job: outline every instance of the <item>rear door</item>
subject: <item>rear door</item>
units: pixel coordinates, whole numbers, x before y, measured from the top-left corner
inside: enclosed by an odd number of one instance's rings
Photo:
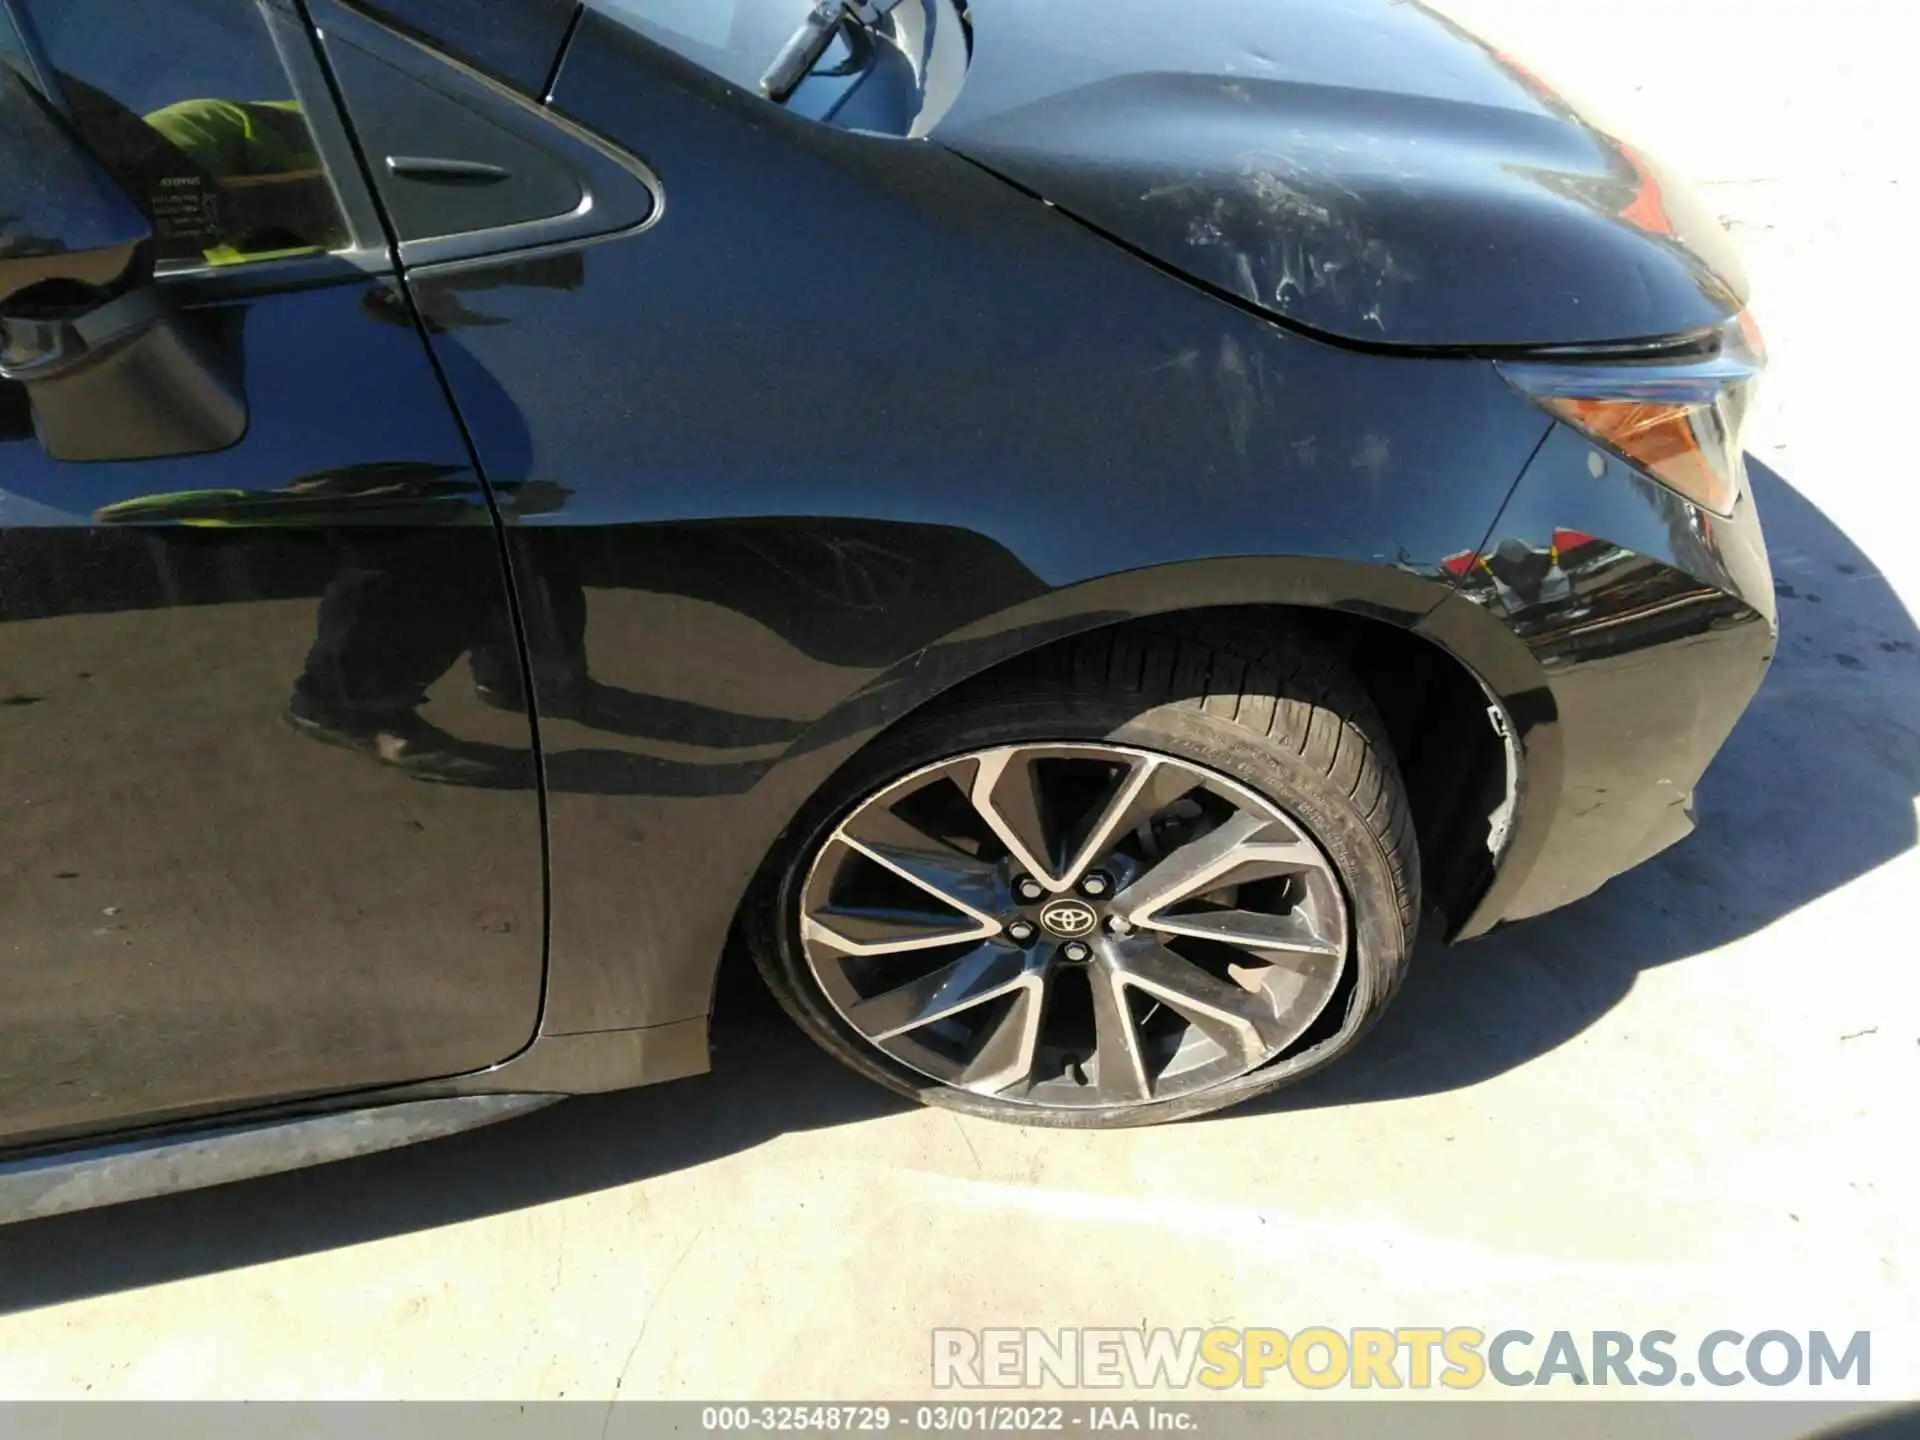
[[[0,383],[0,1145],[16,1144],[484,1068],[522,1049],[538,1026],[543,960],[541,825],[527,716],[511,686],[476,687],[473,673],[518,674],[518,648],[493,507],[426,349],[308,30],[291,0],[5,0],[0,55],[44,90],[155,219],[162,284],[241,374],[249,419],[243,440],[219,452],[161,460],[76,463],[49,458],[18,385]]]

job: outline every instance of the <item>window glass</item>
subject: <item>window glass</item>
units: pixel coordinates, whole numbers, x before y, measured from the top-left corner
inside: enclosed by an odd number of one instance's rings
[[[859,29],[845,27],[834,37],[802,86],[783,103],[791,113],[846,128],[886,135],[924,136],[951,108],[965,79],[971,51],[963,10],[950,0],[890,0],[876,26]],[[589,5],[750,92],[758,91],[763,76],[812,11],[816,0],[586,0]]]
[[[754,89],[785,44],[812,11],[815,0],[589,0],[592,5],[745,88]]]
[[[245,262],[345,247],[350,238],[325,170],[262,13],[253,0],[26,0],[22,8],[59,82],[76,125],[96,152],[153,217],[161,268],[184,268]]]

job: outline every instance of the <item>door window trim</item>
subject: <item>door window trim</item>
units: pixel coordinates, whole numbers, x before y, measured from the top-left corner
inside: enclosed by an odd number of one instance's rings
[[[348,247],[319,256],[260,262],[261,267],[312,266],[330,261],[367,274],[393,274],[397,263],[359,154],[339,109],[339,101],[307,20],[292,0],[255,0],[313,139],[337,201],[351,242]],[[170,273],[202,275],[209,271],[235,272],[248,267],[208,267]]]
[[[16,12],[13,0],[0,0],[0,56],[63,116],[69,114],[65,98],[59,89],[51,66],[28,17]]]
[[[665,189],[658,175],[638,157],[457,58],[333,0],[310,0],[315,41],[324,57],[330,37],[357,48],[548,151],[556,163],[570,164],[586,195],[580,207],[568,214],[426,238],[398,239],[398,261],[404,274],[426,267],[524,253],[531,255],[645,232],[660,222],[666,207]],[[360,153],[361,164],[368,172],[379,162],[373,155]]]

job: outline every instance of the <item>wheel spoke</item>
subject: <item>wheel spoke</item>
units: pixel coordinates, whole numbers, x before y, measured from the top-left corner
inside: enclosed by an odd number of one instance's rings
[[[1055,893],[1066,890],[1069,881],[1054,870],[1032,755],[1010,747],[981,755],[968,795],[974,807],[1021,868]]]
[[[850,819],[839,831],[839,841],[961,913],[984,921],[1002,900],[997,868],[921,831],[888,808],[876,805]]]
[[[1337,871],[1301,821],[1234,778],[1177,756],[1122,745],[1055,741],[995,745],[935,762],[878,790],[849,813],[817,853],[800,894],[800,948],[834,1011],[878,1050],[936,1082],[1013,1105],[1072,1110],[1135,1107],[1204,1094],[1283,1056],[1326,1015],[1349,961],[1349,917]],[[1066,961],[1063,942],[1036,943],[1047,901],[1073,894],[1094,871],[1111,877],[1119,893],[1086,897],[1114,923],[1086,938],[1091,954]],[[1027,875],[1047,893],[1023,903],[1012,887]],[[1013,927],[1028,943],[1016,946],[1002,928]]]
[[[1065,880],[1074,884],[1105,857],[1118,838],[1196,789],[1200,782],[1195,773],[1150,756],[1129,757],[1129,769],[1088,831],[1065,871]]]
[[[848,1019],[871,1039],[884,1040],[924,1026],[999,997],[1022,983],[1028,973],[1028,954],[1007,945],[987,944],[975,949],[926,976],[855,1004],[848,1012]]]
[[[1155,917],[1144,922],[1144,927],[1161,933],[1215,941],[1277,958],[1287,955],[1337,956],[1344,950],[1341,941],[1319,934],[1305,916],[1298,912],[1282,915],[1239,910],[1227,910]]]
[[[1138,1034],[1118,975],[1101,965],[1088,973],[1093,1001],[1095,1029],[1094,1079],[1104,1099],[1111,1103],[1136,1103],[1152,1097]]]
[[[983,1038],[959,1077],[961,1085],[982,1094],[998,1094],[1031,1077],[1038,1046],[1045,991],[1039,976],[1028,976],[1014,991],[1015,1000]]]
[[[1248,1065],[1258,1062],[1282,1041],[1271,997],[1263,991],[1252,992],[1217,978],[1156,941],[1140,940],[1116,945],[1112,951],[1119,982],[1148,993],[1200,1026],[1210,1037]]]
[[[876,957],[907,953],[988,938],[999,932],[998,922],[916,915],[899,912],[827,908],[802,920],[803,939],[847,956]]]
[[[1136,927],[1151,924],[1157,911],[1224,884],[1322,867],[1316,848],[1275,821],[1253,813],[1242,813],[1173,851],[1116,897],[1116,904]]]

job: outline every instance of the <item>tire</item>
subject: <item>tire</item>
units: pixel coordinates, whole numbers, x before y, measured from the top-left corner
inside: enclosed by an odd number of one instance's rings
[[[771,991],[804,1031],[843,1063],[903,1096],[979,1117],[1029,1125],[1112,1129],[1206,1114],[1274,1090],[1346,1054],[1376,1020],[1401,985],[1413,948],[1420,902],[1419,860],[1410,808],[1391,750],[1369,696],[1339,658],[1294,623],[1251,625],[1176,618],[1104,631],[1019,658],[900,722],[848,762],[801,814],[771,855],[742,918],[747,943]],[[840,826],[866,825],[864,804],[950,760],[999,747],[1041,747],[1038,760],[1016,752],[1032,775],[1079,760],[1082,741],[1180,776],[1189,766],[1224,778],[1220,788],[1256,811],[1264,804],[1318,848],[1324,878],[1337,884],[1338,900],[1314,913],[1336,913],[1346,933],[1333,990],[1304,1032],[1249,1070],[1176,1095],[1164,1072],[1123,1104],[1106,1104],[1107,1076],[1145,1074],[1147,1062],[1093,1061],[1101,1077],[1087,1104],[1058,1105],[961,1088],[879,1046],[907,1044],[926,1031],[888,1041],[869,1039],[848,1017],[861,1012],[827,994],[808,952],[820,929],[802,930],[802,903],[817,903],[818,872],[846,851]],[[1225,1048],[1202,1038],[1178,1053],[1222,1051],[1216,1070],[1260,1051],[1236,1030]],[[1190,1035],[1194,1028],[1170,1002],[1160,1026]],[[1126,1027],[1133,1052],[1144,1049],[1145,1023]],[[1225,805],[1207,790],[1186,809]],[[1288,892],[1298,910],[1314,876]],[[1262,1043],[1285,1032],[1261,1028]],[[1035,993],[1036,1010],[1056,1003]]]

